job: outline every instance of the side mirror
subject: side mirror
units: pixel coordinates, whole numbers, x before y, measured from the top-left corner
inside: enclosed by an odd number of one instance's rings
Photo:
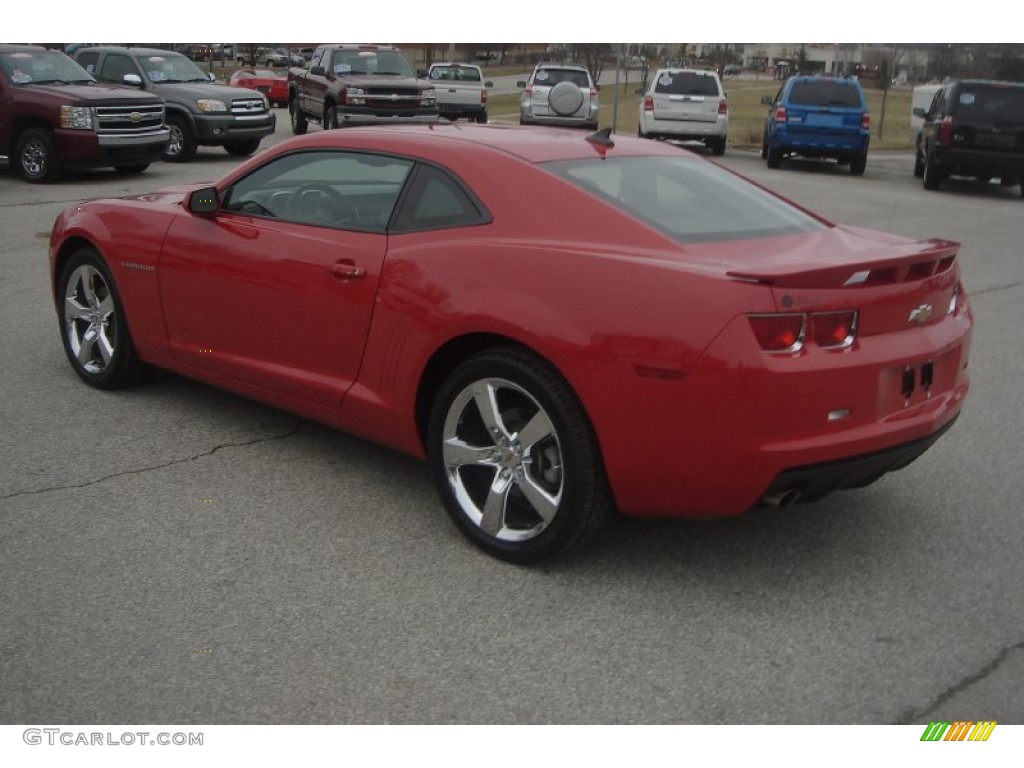
[[[123,77],[123,84],[127,86],[139,88],[143,86],[142,78],[136,74],[125,74]]]
[[[416,69],[416,74],[418,78],[428,78],[428,74],[429,74],[427,69],[421,69]]]
[[[185,209],[194,214],[205,215],[209,215],[216,214],[219,209],[220,204],[218,194],[215,187],[207,187],[191,192],[187,197],[185,203]]]
[[[763,105],[771,106],[773,104],[773,100],[771,96],[762,96],[760,102]]]
[[[917,117],[923,118],[927,118],[928,113],[926,109],[921,107],[914,107],[912,110],[912,114]]]
[[[519,88],[525,88],[526,86],[526,81],[525,81],[519,80],[521,81],[517,81],[516,86]]]
[[[212,82],[216,80],[216,76],[211,72],[210,71],[207,75],[208,80]]]
[[[320,66],[321,65],[317,65],[310,68],[309,73],[313,75],[322,76],[326,74],[324,67]]]
[[[488,88],[493,88],[494,86],[493,82],[488,80],[489,81],[485,81],[484,86]]]

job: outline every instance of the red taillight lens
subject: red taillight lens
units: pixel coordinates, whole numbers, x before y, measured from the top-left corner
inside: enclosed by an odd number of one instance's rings
[[[719,102],[718,113],[720,115],[728,115],[728,106],[727,101],[723,100]]]
[[[870,130],[870,116],[868,112],[864,112],[861,118],[860,125],[861,130]]]
[[[771,352],[797,352],[802,346],[805,333],[805,314],[772,314],[770,315],[750,315],[748,319],[759,344],[764,351]]]
[[[857,311],[849,311],[827,312],[813,314],[811,319],[814,340],[820,347],[827,348],[846,347],[852,344],[856,331]]]
[[[487,103],[488,95],[486,89],[481,90],[481,101],[482,105]]]
[[[776,108],[775,115],[775,122],[787,122],[787,112],[786,107],[780,106]]]
[[[654,107],[654,101],[653,96],[649,95],[644,97],[643,106],[644,111],[653,111]]]
[[[953,140],[953,128],[954,128],[952,116],[947,116],[940,123],[937,133],[937,139],[940,144],[951,144]]]

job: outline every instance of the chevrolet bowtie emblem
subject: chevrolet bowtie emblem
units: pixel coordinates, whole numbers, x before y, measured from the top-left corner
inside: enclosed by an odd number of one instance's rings
[[[932,305],[928,304],[923,304],[910,311],[908,322],[913,323],[923,323],[931,318],[933,310]]]

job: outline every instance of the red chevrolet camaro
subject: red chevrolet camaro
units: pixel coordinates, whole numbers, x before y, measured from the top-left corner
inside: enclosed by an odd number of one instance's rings
[[[280,106],[286,105],[288,100],[288,86],[286,74],[278,73],[268,69],[241,69],[234,72],[229,79],[228,85],[256,90],[264,94],[271,103]]]
[[[616,510],[634,516],[729,516],[760,506],[815,500],[835,489],[863,486],[917,458],[955,421],[966,395],[972,318],[952,241],[911,239],[835,225],[693,154],[663,143],[545,128],[441,125],[325,131],[289,140],[242,164],[214,186],[181,188],[75,206],[57,217],[50,241],[52,282],[63,345],[75,373],[94,387],[115,388],[139,381],[152,366],[170,369],[429,460],[441,497],[455,523],[478,546],[499,557],[527,563],[585,542]]]

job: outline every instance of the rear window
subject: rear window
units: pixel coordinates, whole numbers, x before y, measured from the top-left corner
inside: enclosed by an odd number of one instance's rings
[[[810,106],[836,106],[857,108],[862,107],[863,103],[860,92],[857,86],[851,83],[824,80],[822,81],[802,81],[794,83],[788,99],[788,103]]]
[[[481,82],[481,75],[479,70],[474,67],[466,67],[465,66],[436,66],[431,69],[429,75],[430,79],[463,82]]]
[[[969,121],[990,123],[1024,123],[1024,88],[981,84],[963,86],[955,97],[952,110],[954,116]]]
[[[802,211],[735,175],[712,164],[688,158],[659,156],[652,157],[558,161],[545,164],[546,168],[640,221],[650,225],[682,243],[699,243],[784,235],[825,229],[826,225]]]
[[[589,88],[589,76],[587,72],[576,70],[550,69],[537,70],[534,79],[535,84],[545,86],[552,86],[562,82],[570,82],[581,88]]]
[[[719,96],[720,92],[718,83],[713,75],[691,72],[664,72],[656,79],[654,92],[659,94],[686,95]]]

